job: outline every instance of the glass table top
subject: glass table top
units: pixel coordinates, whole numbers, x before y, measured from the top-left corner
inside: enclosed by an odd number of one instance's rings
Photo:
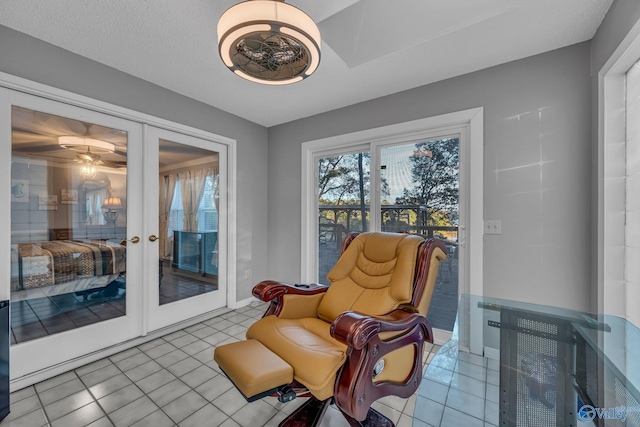
[[[418,392],[414,417],[414,426],[544,426],[606,426],[613,425],[640,426],[640,330],[625,319],[616,316],[600,315],[555,307],[464,294],[460,300],[458,315],[451,340],[445,343],[428,365]]]

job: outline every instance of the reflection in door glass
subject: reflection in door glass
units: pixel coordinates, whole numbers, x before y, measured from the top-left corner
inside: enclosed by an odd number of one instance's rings
[[[387,147],[381,150],[381,179],[383,184],[381,198],[381,231],[404,232],[442,239],[447,243],[448,259],[440,268],[430,308],[427,316],[433,327],[445,330],[452,330],[457,311],[458,291],[458,250],[459,196],[459,138],[448,138]]]
[[[15,344],[126,315],[126,209],[127,132],[18,107],[12,107],[11,225],[11,343]]]
[[[368,151],[322,158],[317,160],[318,174],[318,207],[319,211],[318,250],[318,275],[320,283],[326,283],[326,276],[338,259],[339,251],[344,237],[351,232],[362,232],[370,230],[369,223],[370,154]]]
[[[160,182],[159,209],[160,214],[159,277],[159,304],[161,305],[218,290],[218,262],[219,258],[218,235],[219,179],[218,153],[165,140],[160,140],[159,149]]]

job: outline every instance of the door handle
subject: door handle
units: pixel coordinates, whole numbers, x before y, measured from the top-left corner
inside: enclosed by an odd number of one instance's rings
[[[148,241],[154,242],[159,239],[158,237],[154,235],[150,235],[148,239],[150,240]]]
[[[130,239],[125,239],[125,241],[130,242],[134,244],[135,244],[139,243],[140,239],[138,236],[134,236]]]

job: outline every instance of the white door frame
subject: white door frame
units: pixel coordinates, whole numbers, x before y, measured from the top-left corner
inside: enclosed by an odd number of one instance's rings
[[[0,120],[1,140],[7,142],[0,145],[0,182],[7,185],[0,185],[0,195],[6,200],[10,200],[11,160],[11,108],[8,102],[9,90],[13,90],[120,118],[141,124],[145,124],[222,144],[227,147],[228,180],[227,184],[228,236],[226,249],[220,248],[228,254],[226,267],[227,273],[227,294],[226,303],[228,308],[233,309],[237,307],[236,294],[236,227],[237,145],[236,140],[196,128],[167,120],[133,110],[52,87],[9,74],[0,72]],[[12,391],[21,388],[133,346],[152,338],[157,334],[151,334],[148,338],[141,337],[80,357],[19,377],[12,376],[11,381]],[[10,299],[10,240],[6,239],[0,246],[0,278],[4,277],[5,286],[0,286],[0,300]],[[5,224],[10,224],[10,204],[0,204],[0,221]],[[161,333],[170,333],[174,327],[183,327],[185,322],[178,325],[163,329]],[[204,320],[201,316],[192,321]]]
[[[637,296],[629,294],[625,281],[625,240],[624,213],[626,209],[626,180],[620,179],[620,168],[626,168],[626,156],[621,157],[616,151],[608,148],[626,141],[626,114],[620,114],[626,110],[626,73],[640,58],[640,20],[633,27],[598,73],[598,219],[597,250],[597,307],[591,307],[600,313],[628,317],[637,311]]]
[[[461,179],[460,193],[461,207],[466,205],[466,212],[460,212],[460,227],[459,242],[467,256],[466,261],[461,260],[459,292],[479,295],[483,295],[483,146],[483,107],[467,110],[327,138],[304,142],[301,149],[302,174],[301,179],[301,276],[303,281],[311,282],[317,279],[317,231],[318,227],[316,187],[317,183],[315,159],[322,151],[343,150],[368,144],[371,150],[372,177],[378,177],[374,166],[378,164],[377,155],[378,147],[440,134],[460,133],[461,143],[460,163]],[[469,345],[481,353],[482,334],[472,334],[473,342]],[[373,221],[376,216],[374,203],[371,204],[371,228],[380,226]],[[372,178],[372,189],[375,184],[377,178]]]

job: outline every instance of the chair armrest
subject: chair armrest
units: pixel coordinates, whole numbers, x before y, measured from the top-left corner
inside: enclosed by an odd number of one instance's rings
[[[329,288],[320,284],[314,283],[307,285],[310,287],[297,287],[294,285],[277,281],[267,280],[261,282],[254,286],[252,293],[254,296],[262,301],[267,302],[271,301],[276,298],[286,294],[305,295],[314,295],[325,292]]]
[[[296,318],[302,315],[313,313],[314,317],[319,302],[326,291],[328,287],[320,284],[314,283],[307,285],[310,287],[301,287],[281,282],[268,280],[258,283],[253,289],[252,294],[257,298],[265,302],[271,302],[264,316],[273,315],[280,317],[281,315],[287,318]],[[303,298],[308,304],[299,305],[295,302],[286,306],[288,307],[285,311],[285,295],[290,295],[289,299],[296,299]],[[318,298],[304,298],[307,297],[312,297],[317,294]]]
[[[419,324],[422,325],[426,335],[421,338],[429,342],[433,342],[433,336],[431,326],[424,316],[403,310],[395,310],[387,314],[379,316],[369,316],[350,311],[342,313],[335,319],[330,328],[330,332],[333,337],[350,347],[360,350],[374,337],[383,332],[403,332]]]
[[[406,398],[410,396],[417,390],[422,374],[422,359],[424,341],[433,342],[433,336],[430,324],[425,317],[417,313],[401,309],[397,309],[383,316],[368,316],[353,312],[346,312],[338,316],[331,325],[330,332],[333,337],[348,346],[347,359],[341,370],[334,389],[334,401],[341,411],[356,420],[362,421],[366,419],[371,404],[379,398],[389,395],[393,395]],[[397,380],[386,380],[374,383],[376,366],[380,360],[403,348],[409,348],[409,353],[403,353],[402,359],[396,359],[394,363],[401,363],[408,368],[407,373]],[[398,332],[393,338],[382,339],[380,334],[384,332]]]

